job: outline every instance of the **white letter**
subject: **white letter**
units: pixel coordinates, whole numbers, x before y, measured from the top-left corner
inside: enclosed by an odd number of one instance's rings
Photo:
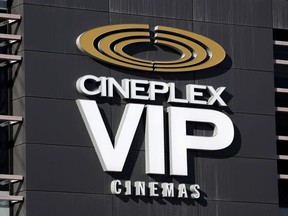
[[[111,193],[114,194],[120,194],[122,190],[117,186],[121,186],[121,181],[119,180],[113,180],[111,183],[110,187],[111,189]]]
[[[175,98],[175,83],[168,83],[169,89],[170,89],[169,91],[169,95],[168,102],[172,102],[183,103],[188,103],[188,100],[184,99]]]
[[[145,105],[139,104],[127,104],[124,111],[115,139],[115,144],[113,148],[113,146],[99,110],[96,101],[84,100],[77,100],[76,102],[77,104],[85,124],[95,149],[104,171],[121,172],[125,163],[132,141],[140,119],[142,113]]]
[[[161,184],[162,190],[162,196],[165,197],[174,197],[174,183],[163,183]]]
[[[100,77],[101,83],[102,84],[98,87],[101,88],[101,96],[104,97],[105,96],[106,98],[107,94],[107,87],[106,83],[107,79],[106,77]]]
[[[122,86],[120,86],[118,82],[113,78],[108,78],[108,97],[113,97],[114,89],[115,87],[121,98],[129,98],[129,80],[127,79],[123,79],[122,82]]]
[[[208,100],[208,105],[212,105],[217,101],[219,106],[227,106],[225,102],[224,102],[220,96],[225,89],[227,87],[221,87],[217,88],[216,92],[215,90],[212,86],[208,86],[208,89],[211,96]]]
[[[135,189],[136,187],[135,194],[137,196],[145,196],[145,182],[137,181],[134,183]]]
[[[170,175],[180,175],[184,176],[187,175],[187,149],[210,150],[218,150],[223,149],[227,147],[232,143],[234,136],[234,129],[233,124],[229,117],[219,111],[202,109],[188,108],[172,107],[168,107],[169,125],[169,141],[170,169]],[[213,136],[208,137],[198,136],[191,136],[187,135],[186,130],[186,121],[198,122],[202,122],[214,125],[214,131]]]
[[[195,96],[203,97],[203,93],[201,92],[195,92],[195,89],[206,89],[206,86],[202,85],[198,85],[188,84],[190,85],[186,85],[186,89],[187,99],[189,102],[190,103],[197,104],[201,104],[205,105],[208,103],[205,101],[201,100],[197,100],[196,101]]]
[[[126,187],[125,195],[131,195],[131,181],[125,181],[125,189]]]
[[[158,183],[156,182],[151,182],[148,184],[150,195],[150,196],[155,197],[160,195],[156,193],[157,190],[156,185],[158,185]]]
[[[191,193],[192,191],[191,198],[196,199],[200,198],[200,191],[199,193],[200,186],[197,184],[193,184],[195,185],[191,185],[190,188]]]
[[[150,99],[151,100],[155,100],[155,94],[158,93],[164,94],[168,92],[168,85],[166,83],[162,82],[150,81],[150,86],[148,91]],[[160,86],[161,88],[162,89],[157,89],[156,86]]]
[[[179,184],[178,189],[178,198],[188,198],[187,190],[186,189],[186,185],[184,184]]]
[[[85,86],[85,82],[88,80],[91,80],[95,82],[96,83],[100,82],[101,80],[101,79],[95,76],[91,75],[86,75],[84,76],[79,78],[76,83],[76,87],[79,93],[90,96],[99,94],[100,92],[99,88],[97,88],[92,91],[88,90]]]
[[[148,100],[150,96],[141,95],[137,95],[137,91],[145,92],[145,88],[143,87],[138,87],[135,85],[140,84],[146,84],[150,83],[146,80],[135,80],[131,79],[130,81],[131,89],[131,99],[132,99]]]
[[[164,148],[164,132],[163,107],[161,106],[151,105],[147,105],[146,120],[145,143],[145,158],[146,174],[165,174],[165,169]]]

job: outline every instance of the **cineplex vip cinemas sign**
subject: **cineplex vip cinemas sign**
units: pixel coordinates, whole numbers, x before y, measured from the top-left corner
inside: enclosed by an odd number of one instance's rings
[[[175,98],[175,83],[134,79],[123,79],[119,83],[112,77],[98,77],[94,75],[85,75],[78,79],[76,85],[78,92],[86,96],[97,96],[108,99],[115,96],[115,92],[128,102],[131,98],[138,103],[128,103],[125,107],[117,132],[114,143],[112,143],[97,104],[96,100],[76,100],[77,104],[102,167],[105,172],[122,172],[128,154],[140,119],[146,108],[145,137],[145,164],[146,174],[165,175],[164,124],[164,110],[162,105],[150,105],[147,101],[155,101],[157,95],[167,95],[167,102],[171,105],[167,108],[168,116],[169,148],[169,159],[170,175],[177,176],[187,176],[187,149],[202,150],[218,150],[226,148],[232,143],[234,136],[234,127],[229,117],[222,112],[209,109],[203,109],[188,107],[178,107],[170,104],[184,103],[211,106],[227,106],[221,95],[225,91],[225,87],[218,87],[190,84],[186,85],[186,98]],[[151,72],[170,72],[175,73],[175,77],[181,76],[181,72],[191,72],[215,66],[225,58],[225,51],[220,45],[210,39],[198,34],[183,30],[164,26],[156,26],[152,37],[148,25],[136,24],[122,24],[105,26],[93,29],[83,33],[77,39],[77,45],[80,50],[94,58],[103,62],[130,69]],[[125,195],[171,197],[199,199],[200,195],[200,188],[198,184],[188,185],[180,183],[177,185],[167,182],[122,181],[117,179],[111,182],[111,193]],[[182,54],[179,59],[167,61],[151,61],[134,57],[125,52],[125,47],[138,43],[151,43],[167,46]],[[213,125],[214,131],[212,136],[203,136],[187,135],[186,122],[198,122]],[[96,87],[92,89],[86,87],[85,82],[94,83]],[[210,96],[204,97],[204,93]]]

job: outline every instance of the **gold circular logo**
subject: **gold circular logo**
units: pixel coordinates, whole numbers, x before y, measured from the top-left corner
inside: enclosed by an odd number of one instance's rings
[[[96,28],[83,33],[77,39],[76,43],[79,49],[85,53],[101,61],[111,64],[131,69],[135,69],[144,71],[167,72],[187,72],[204,69],[217,65],[225,59],[225,51],[218,43],[208,38],[198,34],[184,30],[165,26],[156,26],[152,38],[149,30],[149,26],[144,24],[121,24],[119,25],[112,25]],[[124,48],[130,45],[138,43],[149,43],[149,42],[170,47],[182,55],[178,60],[160,61],[153,61],[137,58],[125,53]]]

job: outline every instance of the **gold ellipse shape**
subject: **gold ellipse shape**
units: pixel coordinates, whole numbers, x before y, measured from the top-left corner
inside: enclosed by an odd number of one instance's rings
[[[136,62],[132,60],[128,59],[117,54],[118,53],[113,50],[115,49],[111,50],[111,47],[114,42],[121,39],[125,41],[126,38],[135,37],[145,37],[149,36],[149,32],[147,36],[147,32],[126,32],[122,33],[116,33],[103,38],[99,41],[98,46],[99,50],[100,50],[111,58],[119,60],[129,64],[133,64],[146,67],[153,67],[153,63],[152,61],[145,63],[140,62]],[[143,41],[147,40],[148,39],[143,38],[145,39],[137,39]],[[132,38],[132,44],[135,39],[133,40]]]
[[[154,62],[150,60],[148,60],[142,59],[134,57],[126,53],[125,53],[123,49],[127,46],[132,44],[150,42],[152,41],[150,39],[146,39],[145,41],[141,39],[131,39],[129,40],[122,41],[118,43],[114,46],[114,51],[120,55],[128,59],[133,60],[138,62],[142,62],[147,63]]]
[[[157,61],[157,63],[170,64],[175,64],[180,62],[187,61],[191,58],[193,58],[193,56],[191,52],[185,47],[180,44],[175,43],[167,41],[161,41],[155,40],[154,44],[161,44],[165,46],[169,47],[182,54],[181,58],[177,59],[178,60],[166,61]],[[134,57],[124,52],[124,50],[123,50],[126,46],[137,43],[150,42],[150,40],[143,41],[146,39],[131,39],[129,40],[121,41],[114,46],[114,51],[118,53],[120,55],[126,58],[139,62],[151,63],[155,63],[155,61],[144,60],[139,58]]]
[[[224,60],[226,54],[224,50],[219,44],[212,40],[204,36],[191,32],[185,30],[162,26],[156,26],[155,29],[158,32],[165,32],[168,34],[173,34],[181,36],[185,38],[189,38],[194,41],[196,40],[197,41],[207,47],[207,51],[210,55],[210,59],[201,64],[189,67],[181,68],[177,68],[176,70],[179,72],[186,72],[205,69],[214,66],[218,64]],[[155,68],[154,70],[158,72],[175,72],[175,69],[172,68]]]
[[[174,35],[162,33],[157,33],[155,36],[156,39],[161,38],[163,41],[163,39],[170,40],[177,42],[181,44],[186,44],[191,49],[196,52],[197,56],[192,60],[190,62],[190,66],[195,65],[204,61],[207,57],[207,53],[205,49],[196,43],[192,41],[185,39],[185,38]],[[155,63],[155,67],[168,67],[169,69],[169,65],[157,65],[163,63],[161,62],[156,61]],[[179,65],[179,67],[187,67],[184,65]],[[179,64],[181,63],[180,61]]]
[[[146,30],[147,32],[147,37],[151,36],[150,35],[148,29],[149,31],[149,27],[148,25],[140,24],[125,24],[123,25],[114,25],[101,27],[90,30],[86,32],[85,32],[78,37],[76,43],[79,49],[92,57],[104,62],[112,64],[118,66],[140,70],[149,71],[153,71],[153,67],[145,67],[132,64],[124,63],[122,61],[116,60],[112,58],[107,56],[95,48],[94,44],[95,40],[102,37],[106,34],[113,34],[113,32],[128,30],[134,29],[132,30]]]
[[[76,43],[79,49],[85,53],[98,60],[111,64],[127,68],[145,71],[168,72],[186,72],[205,69],[216,65],[223,61],[226,55],[224,49],[216,42],[204,36],[184,30],[165,26],[156,26],[154,31],[158,32],[154,35],[155,43],[161,44],[169,47],[183,54],[178,60],[160,61],[151,61],[134,57],[124,52],[124,48],[129,45],[139,43],[151,42],[149,28],[149,26],[144,24],[122,24],[120,25],[113,25],[96,28],[83,33],[77,38]]]
[[[189,49],[184,46],[180,44],[169,41],[158,39],[156,41],[155,39],[155,44],[160,44],[171,48],[178,51],[178,52],[182,54],[180,58],[176,60],[164,61],[155,61],[154,64],[155,62],[154,68],[158,64],[163,64],[167,65],[174,64],[180,64],[180,63],[189,61],[192,57],[192,59],[194,58],[193,54]]]

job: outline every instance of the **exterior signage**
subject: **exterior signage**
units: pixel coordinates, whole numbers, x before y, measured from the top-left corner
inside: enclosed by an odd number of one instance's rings
[[[127,195],[144,196],[157,197],[170,198],[174,197],[181,198],[189,198],[196,199],[200,198],[200,187],[198,184],[194,184],[187,187],[186,184],[179,184],[176,189],[174,183],[168,183],[166,182],[162,183],[154,182],[150,182],[146,185],[146,183],[142,181],[138,181],[134,182],[134,186],[131,181],[125,181],[124,183],[119,180],[113,180],[110,187],[112,195],[113,194],[120,195],[124,195],[129,196]],[[148,194],[146,191],[146,187],[147,185],[148,187]],[[135,189],[133,191],[132,189],[132,185],[133,185]],[[159,191],[159,187],[161,191],[160,193]]]
[[[141,117],[145,114],[145,164],[146,174],[152,174],[161,175],[165,174],[164,112],[167,110],[161,105],[149,104],[149,101],[155,101],[158,96],[163,95],[167,96],[167,103],[171,105],[167,108],[168,119],[169,157],[170,176],[187,176],[187,149],[204,150],[218,150],[226,148],[232,143],[234,136],[234,125],[228,116],[219,111],[207,109],[189,107],[194,104],[206,106],[227,106],[221,95],[227,87],[219,87],[191,84],[186,85],[186,95],[182,98],[176,98],[176,83],[133,79],[123,79],[119,83],[112,77],[99,77],[92,75],[84,75],[77,80],[76,87],[79,93],[88,96],[96,96],[104,98],[119,96],[127,101],[117,133],[113,144],[111,140],[96,101],[92,100],[80,99],[76,102],[104,172],[122,172],[127,157]],[[149,61],[135,58],[124,52],[124,47],[130,44],[150,42],[148,25],[125,24],[100,27],[86,32],[79,36],[77,40],[78,47],[83,51],[100,60],[131,69],[160,72],[187,72],[211,67],[222,61],[225,56],[225,52],[221,46],[212,40],[200,35],[175,28],[160,26],[155,27],[155,33],[153,39],[155,43],[167,45],[182,53],[181,59],[173,61]],[[117,179],[111,182],[111,193],[115,194],[145,196],[155,196],[199,199],[200,195],[200,186],[196,184],[188,186],[184,184],[175,185],[167,182],[149,182],[137,181],[133,183],[129,180],[123,181]],[[213,126],[213,134],[209,136],[187,135],[187,122],[205,123]],[[174,105],[185,103],[188,107],[180,107]],[[92,83],[93,88],[87,88],[86,82]],[[149,193],[147,194],[145,185],[148,186]],[[128,102],[132,99],[133,103]]]
[[[184,30],[165,26],[156,26],[152,35],[148,25],[142,24],[122,24],[120,25],[112,25],[96,28],[83,33],[77,39],[77,45],[80,50],[94,58],[107,63],[131,69],[143,71],[168,72],[189,72],[208,68],[216,65],[223,61],[225,57],[225,51],[218,43],[208,38],[198,34]],[[136,58],[126,53],[124,48],[135,43],[152,43],[156,45],[160,44],[172,48],[181,55],[180,59],[168,61],[152,61]]]
[[[77,104],[104,171],[121,172],[123,168],[139,122],[145,108],[146,110],[146,130],[145,134],[146,174],[165,174],[164,147],[164,124],[163,117],[164,113],[163,106],[128,103],[125,108],[116,136],[114,146],[112,143],[95,100],[77,100]],[[170,170],[170,175],[187,175],[187,149],[208,150],[219,150],[225,148],[230,145],[233,140],[234,134],[234,127],[229,117],[219,111],[202,109],[178,107],[168,106],[169,130]],[[175,99],[175,83],[170,83],[170,88],[167,83],[142,80],[133,80],[126,79],[122,80],[122,85],[116,82],[114,78],[98,77],[88,75],[78,79],[76,86],[79,92],[88,95],[99,95],[103,97],[113,97],[115,89],[124,98],[128,99],[151,100],[155,100],[155,94],[165,94],[170,90],[170,96],[167,102],[178,102],[211,105],[217,103],[221,106],[227,106],[220,95],[224,91],[225,87],[220,87],[216,90],[211,86],[207,86],[190,84],[186,86],[187,93],[187,99]],[[214,126],[214,134],[210,137],[188,136],[186,133],[186,121],[209,123]],[[99,87],[90,92],[84,85],[87,80],[95,82],[95,86],[100,83]],[[207,101],[203,97],[203,93],[196,90],[207,89],[211,96]],[[147,93],[144,87],[139,86],[145,84],[149,86]],[[196,100],[196,96],[201,99]]]

